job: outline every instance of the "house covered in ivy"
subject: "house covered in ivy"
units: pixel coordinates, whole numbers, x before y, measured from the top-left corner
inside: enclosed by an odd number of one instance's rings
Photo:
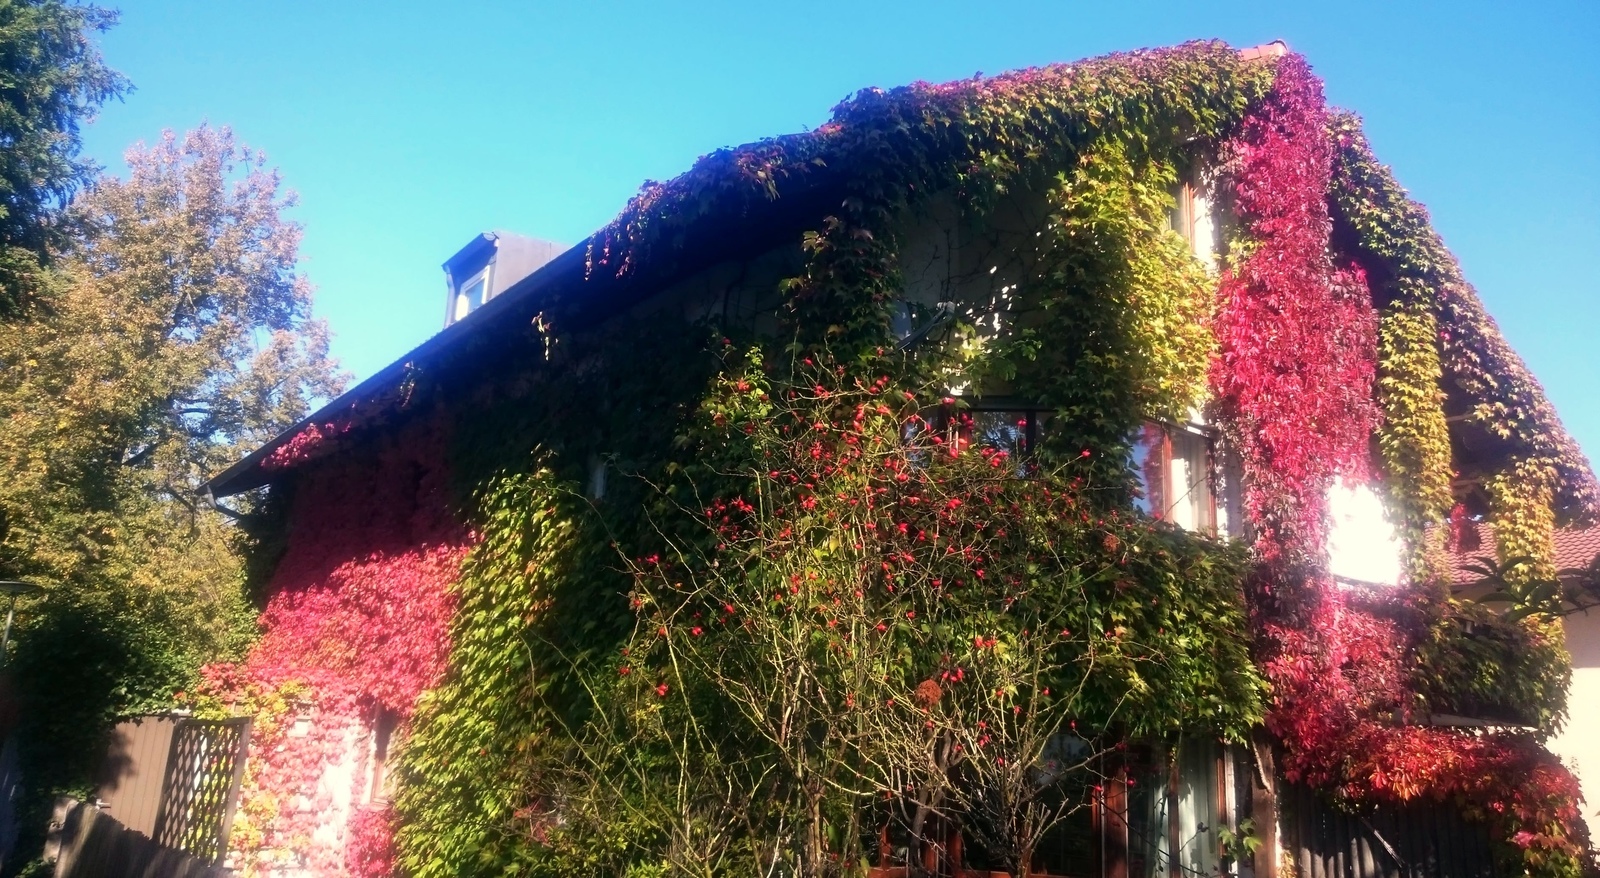
[[[251,529],[263,556],[263,635],[244,664],[210,669],[199,707],[254,716],[254,741],[233,839],[235,864],[262,875],[1090,875],[1309,874],[1344,856],[1367,874],[1578,874],[1591,857],[1574,775],[1543,745],[1567,718],[1568,649],[1546,589],[1555,528],[1600,515],[1595,475],[1416,204],[1371,153],[1357,116],[1330,108],[1306,61],[1282,48],[1196,43],[948,83],[859,92],[815,130],[710,153],[676,180],[648,184],[611,225],[453,321],[444,331],[209,483],[217,499],[258,491]],[[1494,608],[1453,598],[1442,524],[1452,513],[1491,525],[1512,602]]]

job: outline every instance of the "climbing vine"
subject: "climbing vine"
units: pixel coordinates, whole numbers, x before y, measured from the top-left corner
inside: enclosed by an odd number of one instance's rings
[[[423,695],[397,769],[395,861],[402,873],[421,876],[496,873],[525,867],[531,854],[528,779],[542,742],[563,739],[563,728],[582,726],[590,701],[585,678],[614,657],[633,622],[624,596],[629,582],[617,548],[654,542],[656,524],[671,526],[671,518],[650,513],[692,495],[693,484],[667,485],[670,475],[696,463],[693,454],[674,446],[674,435],[698,406],[721,346],[718,336],[696,331],[652,332],[653,323],[621,319],[587,338],[566,338],[547,367],[506,369],[504,384],[477,399],[471,415],[460,419],[451,439],[452,493],[480,540],[463,561],[453,592],[459,605],[451,620],[450,670],[440,685]]]
[[[834,108],[831,120],[813,131],[714,152],[674,180],[648,183],[615,220],[590,240],[590,270],[628,275],[646,265],[672,262],[672,248],[710,216],[739,216],[776,197],[794,197],[838,179],[838,171],[850,169],[844,184],[858,201],[848,202],[841,222],[877,233],[896,207],[950,185],[981,209],[1023,181],[1045,179],[1066,168],[1101,133],[1124,140],[1137,158],[1163,154],[1190,139],[1213,140],[1224,134],[1271,83],[1270,67],[1247,61],[1224,43],[1213,41],[1125,53],[942,84],[919,83],[890,90],[866,89]],[[822,327],[837,324],[837,315],[824,310]]]
[[[980,221],[1012,174],[1039,174],[1028,162],[1000,170],[1010,152],[982,156],[982,145],[940,133],[958,115],[989,126],[994,142],[1056,140],[1049,152],[1062,158],[1051,243],[1054,266],[1028,282],[1033,300],[1053,308],[1067,295],[1097,310],[1101,327],[1127,326],[1128,309],[1159,324],[1096,355],[1134,367],[1133,399],[1106,413],[1067,398],[1071,385],[1030,364],[1049,332],[1027,336],[1033,351],[1017,345],[1009,376],[1061,391],[1053,422],[1064,436],[1093,436],[1094,450],[1075,439],[1048,439],[1053,455],[1087,473],[1111,471],[1127,497],[1126,444],[1142,417],[1175,415],[1196,396],[1210,346],[1204,273],[1164,222],[1184,138],[1190,130],[1219,131],[1265,77],[1212,44],[1029,73],[1005,83],[864,93],[837,111],[837,122],[818,131],[816,140],[903,135],[902,120],[931,112],[910,169],[896,161],[847,185],[856,195],[806,237],[804,270],[775,289],[797,346],[768,350],[762,361],[811,368],[825,355],[848,377],[891,377],[897,388],[946,371],[960,359],[954,343],[934,343],[914,354],[891,351],[890,317],[901,295],[897,264],[899,208],[934,191],[956,187],[965,210]],[[612,630],[618,559],[664,554],[663,534],[682,542],[689,511],[727,489],[728,472],[743,472],[761,453],[734,433],[717,442],[693,439],[681,406],[705,416],[709,384],[688,382],[640,403],[644,422],[668,430],[612,468],[604,501],[591,504],[582,457],[607,453],[616,436],[573,442],[584,382],[605,387],[600,396],[640,393],[640,369],[617,347],[567,337],[558,380],[524,379],[521,399],[537,400],[522,427],[497,432],[534,437],[553,468],[527,482],[527,457],[483,458],[481,490],[467,505],[478,510],[483,541],[464,568],[451,675],[424,703],[406,751],[400,796],[399,863],[416,874],[450,874],[466,868],[511,868],[540,851],[539,796],[528,792],[583,735],[597,706],[576,683],[597,672],[596,657],[626,644]],[[682,180],[651,188],[591,250],[592,259],[627,275],[649,262],[654,239],[699,210],[662,207],[686,197]],[[694,198],[734,198],[751,181],[762,198],[789,173],[751,167],[783,164],[791,142],[781,140],[739,158],[740,176]],[[583,861],[630,831],[612,810],[615,823],[566,853]],[[598,630],[574,637],[572,625],[551,619],[578,603],[599,615]],[[1062,129],[1038,123],[1041,111],[1107,131],[1062,139]],[[1186,86],[1170,88],[1135,71],[1170,68],[1195,74]],[[1122,379],[1086,362],[1079,373],[1109,379],[1098,399],[1115,397]],[[757,385],[755,373],[735,380],[725,359],[734,348],[711,339],[727,382]],[[731,159],[719,154],[690,173],[690,179]],[[649,511],[648,526],[625,520],[637,508]],[[1087,112],[1080,96],[1101,98],[1101,108]],[[475,809],[481,820],[460,821],[462,808]],[[1229,702],[1249,711],[1249,693]],[[776,393],[799,385],[764,382]],[[1096,267],[1110,266],[1111,277],[1095,278]],[[670,362],[693,362],[680,351]]]
[[[1335,266],[1329,255],[1329,219],[1325,200],[1331,167],[1321,86],[1298,56],[1281,60],[1273,89],[1225,152],[1232,187],[1225,193],[1243,228],[1220,284],[1218,326],[1220,354],[1213,364],[1212,380],[1219,417],[1245,468],[1245,510],[1255,528],[1255,546],[1263,561],[1290,569],[1316,564],[1325,554],[1326,493],[1336,475],[1362,473],[1368,436],[1377,419],[1371,400],[1375,322],[1363,272],[1352,266]]]
[[[1564,713],[1571,664],[1561,636],[1551,636],[1550,620],[1530,619],[1508,620],[1505,615],[1476,602],[1451,602],[1442,606],[1425,595],[1415,599],[1406,611],[1417,614],[1408,621],[1410,630],[1418,632],[1411,664],[1412,687],[1430,712],[1494,719],[1516,726],[1553,730]]]
[[[1335,145],[1319,85],[1302,61],[1292,56],[1281,61],[1273,89],[1231,148],[1234,208],[1247,237],[1222,281],[1221,358],[1214,373],[1218,403],[1247,471],[1246,500],[1263,566],[1255,590],[1260,656],[1275,696],[1266,724],[1284,743],[1284,776],[1335,791],[1354,803],[1446,796],[1498,828],[1508,865],[1542,874],[1575,874],[1589,844],[1574,801],[1576,779],[1532,739],[1509,733],[1472,734],[1393,722],[1419,707],[1409,666],[1418,654],[1437,660],[1451,653],[1454,612],[1424,589],[1414,626],[1380,601],[1369,607],[1332,583],[1322,566],[1327,487],[1336,474],[1363,470],[1369,432],[1377,424],[1371,392],[1379,349],[1365,271],[1358,265],[1338,267],[1329,257],[1332,241],[1328,203]],[[1391,337],[1384,349],[1412,357],[1384,368],[1378,396],[1402,422],[1379,442],[1392,478],[1421,478],[1399,494],[1414,539],[1425,522],[1438,519],[1439,473],[1408,470],[1411,465],[1437,465],[1441,454],[1427,446],[1437,415],[1418,416],[1415,403],[1440,397],[1422,341]],[[1507,539],[1521,549],[1553,523],[1551,474],[1525,471],[1502,483],[1503,506],[1520,524]],[[1526,633],[1550,665],[1536,669],[1541,683],[1566,662],[1553,621],[1529,621]],[[1545,704],[1527,705],[1548,720],[1549,686],[1535,685]],[[1405,330],[1412,312],[1402,310],[1389,328]],[[1410,387],[1393,384],[1408,377],[1421,383]],[[1419,652],[1418,638],[1435,638]]]
[[[1379,292],[1396,317],[1384,369],[1393,375],[1383,383],[1386,403],[1385,432],[1380,436],[1396,489],[1405,493],[1406,526],[1416,532],[1425,524],[1441,522],[1450,508],[1450,459],[1443,407],[1447,390],[1466,422],[1511,445],[1503,459],[1529,462],[1520,466],[1544,467],[1538,478],[1552,490],[1553,506],[1565,520],[1592,521],[1600,516],[1600,488],[1586,461],[1520,358],[1511,350],[1461,274],[1459,265],[1432,227],[1425,208],[1410,199],[1387,168],[1377,162],[1355,116],[1337,113],[1330,120],[1330,136],[1336,141],[1335,184],[1329,193],[1357,254],[1386,280]]]
[[[1511,576],[1537,580],[1553,573],[1553,534],[1558,516],[1577,521],[1594,519],[1598,497],[1593,475],[1528,372],[1484,312],[1420,206],[1409,199],[1388,170],[1377,163],[1355,117],[1342,114],[1332,119],[1329,132],[1337,147],[1332,200],[1357,254],[1387,280],[1381,394],[1387,418],[1379,439],[1397,511],[1412,548],[1412,569],[1425,583],[1441,574],[1436,554],[1448,531],[1440,526],[1452,502],[1449,441],[1444,422],[1447,404],[1462,412],[1462,429],[1477,429],[1508,446],[1490,471],[1466,473],[1482,485],[1502,562],[1531,559],[1512,568]],[[1563,719],[1570,662],[1559,621],[1536,612],[1510,623],[1449,602],[1435,603],[1417,654],[1418,690],[1436,703],[1463,703],[1481,708],[1514,703],[1519,720],[1548,733]],[[1460,761],[1449,768],[1434,767],[1435,788],[1467,795],[1472,807],[1498,825],[1526,864],[1545,874],[1573,873],[1588,842],[1574,804],[1575,779],[1534,741],[1512,737],[1475,742],[1455,740],[1408,743],[1448,748]],[[1462,620],[1481,626],[1467,637]],[[1517,644],[1510,651],[1495,650],[1494,644]]]
[[[583,560],[582,496],[541,467],[527,474],[509,475],[488,487],[480,501],[485,536],[464,566],[458,589],[462,602],[453,623],[456,639],[450,679],[418,704],[417,728],[400,769],[397,812],[405,816],[396,838],[401,868],[417,876],[458,874],[472,867],[488,873],[511,867],[518,847],[516,829],[526,749],[547,729],[552,717],[531,708],[551,686],[550,667],[537,667],[534,656],[545,651],[538,635],[558,582],[577,573]],[[461,820],[462,809],[471,809],[473,820]]]
[[[1178,177],[1173,165],[1151,159],[1135,164],[1122,144],[1113,140],[1085,153],[1076,166],[1062,173],[1048,192],[1048,213],[1039,237],[1029,242],[1030,277],[1023,281],[1017,297],[1040,314],[979,351],[971,370],[979,385],[1001,386],[1056,413],[1042,441],[1044,452],[1066,460],[1089,450],[1087,473],[1095,482],[1124,488],[1108,494],[1109,505],[1124,504],[1133,428],[1144,419],[1183,423],[1204,398],[1207,367],[1215,346],[1211,320],[1213,282],[1190,252],[1188,241],[1167,226]]]
[[[1338,220],[1348,227],[1359,248],[1384,255],[1374,296],[1384,303],[1381,309],[1376,397],[1383,414],[1378,439],[1390,502],[1410,554],[1407,561],[1412,577],[1425,582],[1438,572],[1429,565],[1438,561],[1428,546],[1430,527],[1442,524],[1453,503],[1450,441],[1445,417],[1437,286],[1428,272],[1428,263],[1409,240],[1397,239],[1394,229],[1407,222],[1427,224],[1420,207],[1405,199],[1387,171],[1373,161],[1352,117],[1334,113],[1328,127],[1334,142],[1334,182],[1329,195]]]
[[[1448,531],[1441,525],[1453,501],[1451,455],[1445,419],[1447,405],[1461,412],[1462,429],[1478,429],[1507,447],[1489,472],[1462,473],[1483,485],[1502,563],[1531,558],[1532,565],[1516,565],[1511,575],[1535,579],[1552,573],[1554,530],[1558,517],[1573,521],[1595,520],[1600,500],[1592,472],[1526,368],[1502,338],[1419,206],[1374,158],[1356,117],[1337,113],[1329,123],[1335,147],[1335,183],[1329,195],[1352,251],[1385,281],[1377,292],[1385,304],[1379,394],[1386,415],[1379,441],[1395,511],[1411,548],[1411,570],[1425,588],[1443,575],[1438,555]],[[1427,611],[1416,658],[1418,690],[1437,703],[1513,706],[1518,719],[1548,734],[1563,718],[1570,663],[1559,622],[1537,612],[1510,623],[1436,598]],[[1575,779],[1532,739],[1406,741],[1398,735],[1390,753],[1404,746],[1446,747],[1461,758],[1450,770],[1437,770],[1434,790],[1467,796],[1471,808],[1504,829],[1511,851],[1541,875],[1572,873],[1589,845],[1574,803]],[[1517,644],[1508,652],[1488,656],[1496,643]],[[1463,620],[1477,628],[1471,638],[1463,631]]]
[[[381,810],[360,810],[363,800],[372,796],[368,756],[380,715],[392,716],[403,727],[420,693],[436,684],[450,648],[447,627],[455,603],[449,590],[469,540],[448,510],[449,484],[442,457],[446,437],[437,419],[422,419],[363,454],[347,454],[318,464],[316,478],[301,481],[292,500],[292,525],[284,555],[276,565],[262,622],[264,633],[242,665],[209,667],[200,697],[211,710],[253,716],[252,747],[231,845],[245,874],[264,874],[275,868],[298,867],[335,875],[351,867],[350,851],[367,874],[387,843],[388,826]]]

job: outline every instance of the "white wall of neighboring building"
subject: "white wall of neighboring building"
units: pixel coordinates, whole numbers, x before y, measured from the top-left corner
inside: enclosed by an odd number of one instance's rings
[[[1600,827],[1600,609],[1567,617],[1564,622],[1573,669],[1568,698],[1569,717],[1563,731],[1549,743],[1549,748],[1566,762],[1578,775],[1586,802],[1583,808],[1584,816],[1592,830]]]

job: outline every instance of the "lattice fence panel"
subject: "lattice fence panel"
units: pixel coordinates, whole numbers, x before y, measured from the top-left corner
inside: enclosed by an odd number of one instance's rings
[[[248,719],[204,720],[183,718],[174,731],[163,785],[160,810],[155,829],[155,840],[162,845],[187,852],[203,860],[219,864],[226,852],[226,843],[247,750],[250,724]]]

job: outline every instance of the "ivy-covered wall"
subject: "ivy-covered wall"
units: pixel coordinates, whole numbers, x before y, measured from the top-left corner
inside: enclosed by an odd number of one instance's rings
[[[1076,801],[1135,743],[1272,732],[1285,779],[1312,784],[1349,806],[1442,797],[1493,827],[1508,865],[1546,875],[1575,874],[1589,854],[1571,775],[1539,745],[1562,718],[1566,667],[1559,626],[1537,612],[1506,621],[1446,597],[1426,537],[1456,499],[1456,468],[1472,465],[1506,553],[1546,558],[1554,520],[1596,514],[1594,478],[1524,369],[1494,331],[1421,212],[1372,159],[1353,117],[1331,113],[1305,60],[1197,43],[954,83],[859,93],[817,131],[711,154],[679,179],[649,186],[589,246],[588,282],[623,304],[604,321],[584,313],[582,289],[456,358],[414,363],[404,379],[272,452],[274,490],[289,502],[287,548],[271,586],[263,639],[244,667],[213,669],[208,707],[255,712],[259,729],[238,842],[257,868],[294,861],[329,874],[747,874],[774,866],[809,875],[852,874],[872,857],[881,823],[923,833],[945,810],[960,810],[996,861],[1020,869],[1063,802]],[[1248,539],[1229,546],[1132,512],[1131,442],[1143,421],[1181,419],[1203,406],[1244,471]],[[1389,594],[1352,593],[1326,573],[1326,495],[1335,478],[1380,481],[1408,547],[1411,583]],[[402,720],[392,805],[316,827],[327,766],[361,749],[379,709]],[[1167,221],[1179,179],[1209,186],[1225,230],[1220,275],[1211,274]],[[1040,413],[1032,446],[983,438],[968,399],[1018,399]],[[1490,704],[1534,731],[1469,733],[1426,725],[1426,717]],[[1503,443],[1469,460],[1453,453],[1446,415],[1466,406],[1470,425]],[[1041,787],[1032,768],[1066,732],[1090,754]],[[717,250],[719,233],[750,248]]]
[[[380,713],[405,722],[421,692],[436,685],[445,671],[455,599],[449,588],[473,539],[452,512],[447,454],[449,427],[441,413],[417,413],[396,431],[370,438],[358,451],[312,462],[277,501],[288,505],[281,552],[268,584],[261,636],[243,665],[210,667],[192,705],[203,712],[247,713],[253,716],[251,751],[230,844],[238,866],[247,876],[306,868],[314,874],[387,874],[387,823],[359,812],[372,797],[369,758]]]

